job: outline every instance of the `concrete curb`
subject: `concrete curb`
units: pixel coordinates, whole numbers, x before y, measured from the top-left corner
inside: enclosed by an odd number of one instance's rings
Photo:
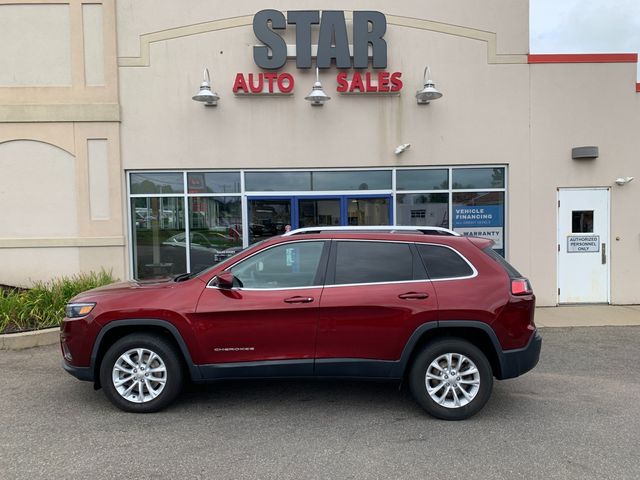
[[[0,335],[0,350],[20,350],[39,346],[52,345],[59,342],[59,327],[53,327],[51,328],[33,331],[4,334]]]

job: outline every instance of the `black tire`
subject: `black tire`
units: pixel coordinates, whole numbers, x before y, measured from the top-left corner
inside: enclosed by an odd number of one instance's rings
[[[469,418],[477,413],[484,407],[490,396],[493,384],[493,376],[490,363],[480,349],[467,341],[456,338],[443,338],[429,343],[414,359],[409,375],[409,383],[414,399],[431,415],[442,420],[461,420]],[[428,380],[426,376],[431,364],[437,359],[449,353],[454,354],[452,365],[455,374],[456,362],[461,358],[454,355],[463,355],[469,359],[462,364],[463,372],[472,371],[469,361],[474,363],[479,375],[479,386],[477,388],[471,385],[456,382],[457,388],[446,387],[449,380],[444,380],[444,375],[448,375],[443,371],[438,373],[442,378]],[[462,387],[472,399],[467,401],[462,395],[460,403],[469,402],[465,405],[455,406],[454,390],[461,394]],[[443,405],[431,397],[427,389],[427,381],[433,389],[442,384],[441,390],[436,390],[434,394],[445,398]],[[477,374],[462,376],[463,381],[477,381]],[[457,374],[450,378],[452,382],[460,379]],[[430,373],[438,371],[431,368]],[[446,365],[446,360],[442,363]]]
[[[158,411],[166,407],[174,401],[182,389],[184,377],[180,354],[172,343],[161,336],[155,334],[133,333],[118,340],[108,349],[103,358],[100,367],[100,379],[102,387],[106,396],[115,406],[124,411],[138,413],[149,413]],[[146,349],[156,354],[164,364],[167,373],[159,374],[164,376],[165,383],[158,396],[142,403],[137,403],[122,396],[117,390],[112,377],[112,372],[120,356],[133,349]],[[148,388],[142,387],[143,395],[150,392]],[[138,387],[134,387],[133,394],[137,391]],[[159,383],[152,383],[159,388]]]

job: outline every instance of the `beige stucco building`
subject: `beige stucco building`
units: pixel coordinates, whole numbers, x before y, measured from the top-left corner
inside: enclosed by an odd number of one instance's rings
[[[145,278],[201,268],[254,241],[283,231],[286,226],[394,224],[439,226],[495,239],[495,248],[532,281],[540,305],[583,302],[640,303],[635,271],[640,263],[640,183],[636,157],[640,147],[640,98],[636,84],[637,55],[529,55],[528,4],[527,0],[362,2],[258,1],[72,0],[0,1],[0,284],[18,285],[105,267],[121,278]],[[302,51],[295,24],[275,32],[282,36],[290,59],[274,72],[288,74],[294,82],[253,93],[237,89],[239,72],[247,83],[268,72],[254,62],[254,47],[261,44],[253,29],[254,15],[261,10],[342,10],[351,46],[353,11],[380,11],[386,20],[387,68],[337,69],[334,65],[320,70],[320,82],[331,99],[319,108],[304,100],[315,80],[315,69],[298,68],[294,55]],[[420,106],[416,98],[427,64],[442,98]],[[193,100],[207,67],[219,100],[214,108]],[[387,91],[379,72],[399,73],[400,90]],[[332,26],[311,27],[312,65],[320,29]],[[411,144],[402,153],[394,153],[401,144]]]

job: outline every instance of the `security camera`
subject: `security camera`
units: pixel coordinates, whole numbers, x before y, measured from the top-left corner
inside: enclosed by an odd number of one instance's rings
[[[615,180],[615,183],[620,186],[623,186],[632,181],[635,178],[632,176],[628,176],[626,177],[620,177]]]
[[[402,153],[406,150],[410,148],[411,145],[407,143],[403,144],[402,144],[396,147],[394,151],[395,154],[398,155]]]

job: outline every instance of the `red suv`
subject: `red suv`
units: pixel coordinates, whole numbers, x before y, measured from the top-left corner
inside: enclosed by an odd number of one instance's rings
[[[491,394],[493,380],[517,377],[537,365],[542,341],[533,321],[535,300],[529,282],[492,249],[490,240],[460,236],[448,230],[429,227],[369,227],[365,230],[319,227],[296,230],[255,245],[205,271],[152,282],[131,281],[84,292],[69,302],[60,332],[64,368],[79,379],[93,381],[119,409],[135,412],[153,412],[173,402],[186,379],[196,382],[252,377],[332,377],[406,380],[417,402],[436,418],[455,420],[467,418],[481,410]]]

